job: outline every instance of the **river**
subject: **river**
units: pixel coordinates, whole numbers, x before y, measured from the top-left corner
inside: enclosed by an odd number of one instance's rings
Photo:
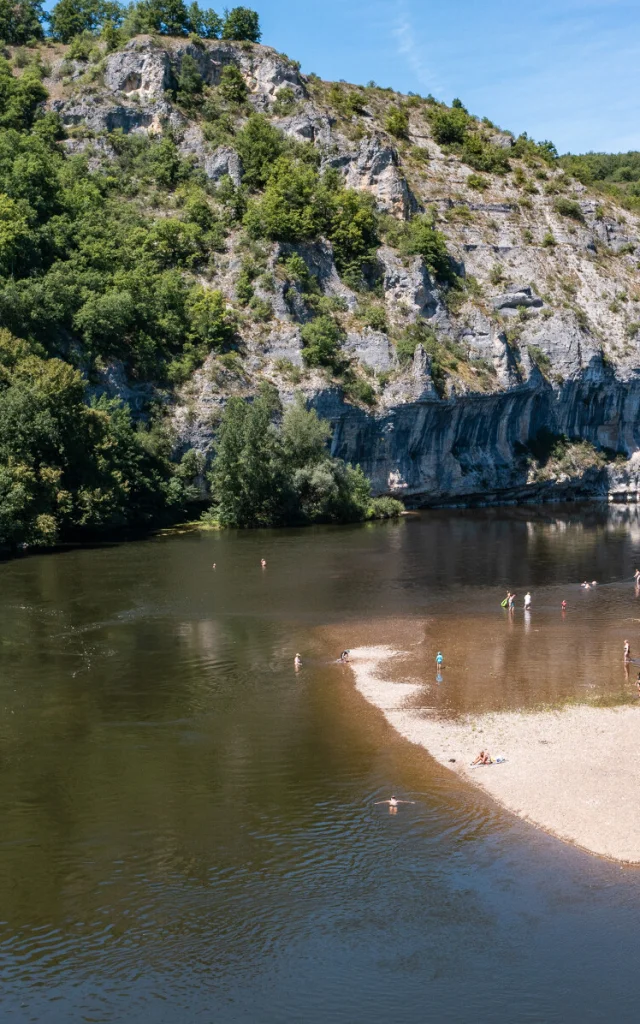
[[[429,681],[431,706],[440,714],[575,701],[633,702],[635,669],[625,674],[620,651],[627,635],[639,655],[640,603],[629,580],[640,559],[640,521],[635,509],[549,508],[438,511],[356,527],[158,537],[134,543],[30,556],[1,564],[0,763],[0,978],[3,1020],[63,1024],[78,1021],[133,1024],[254,1023],[421,1024],[425,1021],[476,1022],[636,1021],[640,985],[634,953],[640,933],[640,870],[606,862],[552,838],[508,813],[401,738],[355,690],[351,670],[335,661],[343,646],[394,641],[414,645],[415,671]],[[507,587],[533,595],[533,615],[508,617],[499,606]],[[393,816],[373,803],[393,793],[412,801]],[[446,656],[442,682],[436,681],[433,658],[440,646]],[[577,584],[595,578],[600,586],[587,594]],[[296,651],[304,658],[301,672],[292,669]]]

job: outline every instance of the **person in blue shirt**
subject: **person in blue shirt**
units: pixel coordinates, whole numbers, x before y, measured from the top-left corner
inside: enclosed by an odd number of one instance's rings
[[[439,670],[440,667],[441,669],[444,660],[443,656],[441,652],[438,652],[436,659],[436,664]]]

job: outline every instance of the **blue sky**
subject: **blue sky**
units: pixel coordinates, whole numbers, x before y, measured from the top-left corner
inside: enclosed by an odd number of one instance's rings
[[[640,0],[532,0],[527,4],[493,0],[321,0],[244,0],[260,12],[264,42],[301,61],[304,72],[314,72],[327,79],[343,79],[363,84],[372,79],[400,90],[431,94],[448,102],[459,95],[469,110],[517,133],[524,130],[537,140],[551,139],[561,152],[594,150],[621,151],[640,148]]]

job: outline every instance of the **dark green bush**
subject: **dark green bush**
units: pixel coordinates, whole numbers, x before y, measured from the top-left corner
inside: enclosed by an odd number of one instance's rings
[[[430,108],[428,115],[433,137],[436,142],[441,145],[458,145],[464,142],[471,119],[463,108],[448,109],[444,107],[436,106]]]
[[[331,315],[321,315],[302,327],[301,334],[304,346],[303,357],[305,364],[310,367],[325,367],[337,372],[343,364],[340,351],[345,335],[337,321]]]
[[[409,123],[409,119],[405,110],[400,107],[394,107],[389,110],[385,118],[384,126],[386,131],[398,138],[404,139],[408,137]]]
[[[581,222],[585,220],[580,205],[577,201],[571,200],[565,197],[559,197],[555,200],[554,207],[555,211],[561,215]]]
[[[224,67],[221,74],[219,86],[219,90],[224,99],[233,104],[242,104],[246,99],[248,92],[247,86],[241,72],[236,65],[231,64]]]

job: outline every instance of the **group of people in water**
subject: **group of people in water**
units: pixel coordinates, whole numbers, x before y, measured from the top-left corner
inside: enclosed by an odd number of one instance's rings
[[[506,597],[502,603],[502,607],[504,607],[511,612],[515,610],[515,600],[517,595],[508,591]],[[526,611],[531,610],[532,600],[531,595],[528,591],[524,598],[523,606]]]

